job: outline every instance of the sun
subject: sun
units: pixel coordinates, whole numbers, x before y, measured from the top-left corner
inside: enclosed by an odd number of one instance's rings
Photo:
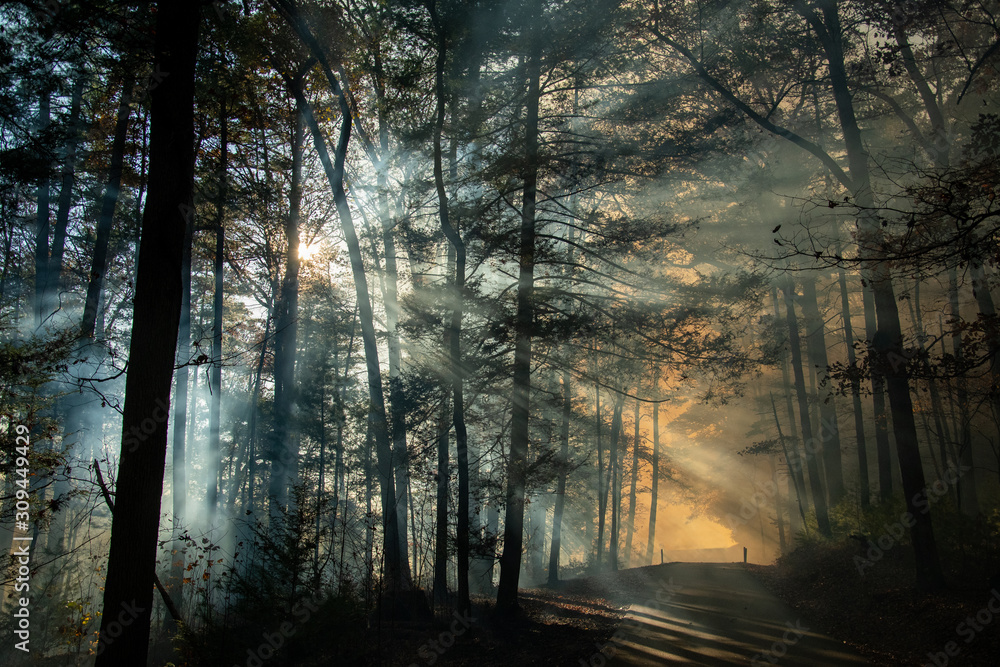
[[[314,257],[320,251],[319,244],[311,244],[303,242],[299,244],[298,251],[298,256],[301,261],[307,261]]]

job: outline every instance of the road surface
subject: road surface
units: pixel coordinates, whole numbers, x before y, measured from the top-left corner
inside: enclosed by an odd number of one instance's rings
[[[767,590],[739,564],[715,563],[674,563],[651,569],[647,598],[632,605],[618,632],[589,661],[595,667],[605,664],[605,657],[613,657],[606,664],[617,667],[649,667],[667,664],[705,665],[798,666],[810,667],[870,664],[845,645],[810,628],[809,622]]]

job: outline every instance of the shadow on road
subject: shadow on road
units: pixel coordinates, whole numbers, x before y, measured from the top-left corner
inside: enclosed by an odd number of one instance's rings
[[[610,665],[642,667],[675,663],[694,665],[749,665],[756,667],[770,664],[813,666],[869,664],[866,660],[842,643],[809,628],[809,622],[772,594],[738,564],[700,563],[675,563],[650,570],[649,599],[632,605],[619,630],[605,647],[590,660],[591,665],[603,665],[605,656],[614,656]]]

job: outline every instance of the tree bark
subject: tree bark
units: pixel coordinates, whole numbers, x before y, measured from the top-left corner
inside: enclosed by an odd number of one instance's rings
[[[358,237],[344,189],[344,168],[351,127],[351,112],[339,85],[333,91],[340,101],[342,118],[340,134],[335,153],[335,161],[331,160],[323,134],[307,101],[301,92],[296,93],[296,99],[304,110],[306,123],[309,128],[334,197],[347,247],[354,281],[363,346],[365,354],[368,390],[370,403],[369,422],[375,447],[383,518],[383,534],[387,587],[390,593],[410,589],[409,569],[400,559],[400,536],[398,530],[392,454],[374,323],[374,315]]]
[[[558,478],[554,510],[550,554],[548,568],[548,583],[553,584],[559,582],[559,565],[561,545],[561,532],[564,510],[569,458],[569,430],[572,407],[572,398],[571,377],[569,372],[564,370],[562,374],[563,403],[562,408],[562,418],[560,428],[560,448],[558,460]]]
[[[781,432],[780,421],[772,399],[775,421],[789,473],[790,487],[794,489],[798,505],[798,512],[789,511],[790,532],[794,535],[800,527],[797,520],[800,520],[805,527],[805,508],[809,506],[809,502],[802,464],[802,457],[795,434],[796,428],[795,413],[792,396],[792,384],[789,378],[788,357],[783,354],[781,362],[782,384],[785,401],[785,410],[789,425],[789,433],[787,444]],[[775,319],[780,320],[780,311],[777,292],[777,288],[772,287],[771,296]]]
[[[621,492],[620,471],[622,458],[620,444],[622,439],[623,423],[622,414],[624,406],[624,397],[619,395],[616,399],[615,413],[612,423],[611,438],[609,446],[609,463],[611,467],[609,475],[611,499],[611,520],[609,544],[609,566],[613,572],[619,569],[619,549]]]
[[[629,507],[624,558],[626,568],[630,566],[632,551],[632,546],[636,508],[636,502],[637,480],[639,467],[640,423],[640,401],[636,398],[634,416],[634,432],[632,465],[629,498]]]
[[[659,444],[659,419],[660,403],[653,403],[652,410],[653,449],[652,458],[650,509],[647,546],[645,560],[647,565],[653,565],[653,553],[655,541],[655,531],[657,516],[659,472],[660,459]],[[659,379],[657,375],[654,380],[655,386],[659,387]]]
[[[843,498],[845,493],[839,425],[835,403],[832,394],[823,399],[819,400],[820,432],[824,434],[821,445],[826,483],[830,506],[836,506]],[[825,325],[818,306],[815,278],[807,274],[802,281],[803,297],[802,301],[803,325],[806,330],[806,338],[809,360],[813,374],[817,381],[817,399],[822,388],[823,383],[828,380],[828,361],[825,334]]]
[[[192,247],[194,228],[194,212],[192,208],[186,217],[185,232],[181,266],[182,296],[178,333],[177,362],[179,366],[176,373],[172,433],[172,481],[174,549],[176,553],[171,559],[171,583],[178,588],[174,596],[177,604],[182,606],[183,596],[180,589],[184,568],[183,543],[179,538],[182,534],[186,514],[187,492],[188,484],[186,470],[186,437],[189,385],[189,363],[191,359],[191,287]]]
[[[85,77],[81,72],[74,84],[71,100],[70,117],[70,132],[67,144],[67,155],[62,168],[60,191],[58,200],[55,226],[47,276],[45,301],[47,312],[57,307],[59,291],[62,287],[62,268],[70,211],[72,207],[78,144],[81,132],[81,109]]]
[[[154,71],[170,72],[152,91],[149,189],[143,218],[123,420],[123,435],[100,632],[106,638],[113,624],[119,624],[122,632],[112,641],[98,645],[96,666],[145,665],[147,660],[160,509],[167,442],[167,419],[182,297],[181,270],[186,223],[184,209],[192,203],[194,130],[193,125],[195,62],[197,56],[200,4],[191,0],[158,3]],[[154,427],[142,441],[137,436],[150,421]],[[132,623],[119,623],[120,618],[135,618]]]
[[[956,377],[960,422],[958,429],[958,462],[962,467],[963,473],[956,483],[956,488],[959,510],[969,516],[977,516],[980,510],[976,484],[972,445],[972,437],[970,425],[971,418],[968,408],[968,390],[964,376]],[[952,268],[949,273],[949,296],[950,314],[953,321],[952,342],[953,352],[957,365],[961,366],[964,360],[963,339],[961,325],[962,321],[960,308],[956,269]],[[943,469],[950,467],[942,460]]]
[[[218,508],[221,462],[221,383],[223,356],[222,345],[224,290],[224,251],[225,239],[224,216],[227,194],[228,150],[228,119],[225,98],[220,104],[220,161],[217,176],[217,191],[215,231],[213,318],[212,363],[210,374],[210,385],[211,397],[209,419],[209,437],[207,463],[208,480],[206,498],[209,522],[213,522]]]
[[[816,453],[809,448],[816,449],[817,440],[813,435],[802,364],[800,339],[794,304],[795,293],[792,281],[790,277],[783,288],[786,308],[786,320],[789,331],[789,340],[791,351],[792,365],[798,401],[800,423],[806,450],[805,455],[814,508],[820,533],[827,537],[832,536],[825,493],[820,475]]]
[[[464,408],[464,376],[461,341],[465,294],[466,248],[456,221],[452,221],[443,173],[442,138],[448,93],[444,72],[448,49],[448,36],[437,16],[435,2],[431,1],[428,5],[438,36],[438,51],[435,63],[435,78],[437,103],[433,146],[434,156],[434,176],[441,228],[455,254],[455,268],[452,299],[452,315],[447,336],[452,390],[453,423],[455,432],[458,474],[457,543],[458,609],[463,612],[470,608],[469,591],[469,480],[468,439]],[[452,155],[452,171],[456,167]]]
[[[294,378],[297,350],[299,275],[301,264],[299,253],[300,239],[300,213],[302,196],[304,123],[302,105],[297,101],[291,135],[292,175],[289,194],[289,211],[285,226],[286,258],[278,302],[275,330],[275,420],[270,449],[271,471],[268,488],[271,503],[270,518],[275,527],[282,524],[283,510],[289,510],[289,491],[296,478],[298,454],[298,431],[294,415],[296,392]],[[287,83],[301,93],[304,73],[300,71]]]
[[[442,397],[442,404],[438,419],[436,490],[436,511],[433,597],[436,604],[445,604],[448,598],[447,583],[448,543],[448,504],[450,471],[449,466],[449,433],[451,425],[448,412],[449,398],[446,393]],[[446,332],[445,338],[450,337],[450,332]]]
[[[48,279],[49,257],[50,209],[50,179],[47,174],[39,182],[36,198],[36,221],[34,254],[35,266],[35,279],[33,308],[34,312],[34,324],[36,328],[40,327],[45,315],[46,308],[45,303],[46,286]],[[40,92],[39,103],[39,116],[38,121],[39,131],[45,131],[50,124],[51,98],[51,92],[47,89]]]
[[[871,364],[870,378],[872,385],[873,407],[879,486],[879,502],[887,502],[892,498],[893,483],[891,453],[888,430],[889,417],[885,409],[884,378],[877,364]],[[863,306],[865,318],[865,330],[870,353],[872,353],[872,343],[877,332],[876,318],[873,295],[868,287],[863,287]]]
[[[860,389],[860,378],[852,372],[851,381],[851,391],[853,412],[854,416],[859,472],[859,491],[860,501],[862,509],[869,509],[871,502],[871,496],[866,439]],[[856,369],[856,356],[851,311],[845,273],[842,269],[839,273],[839,281],[844,332],[849,369]]]
[[[533,53],[527,60],[526,71],[529,84],[526,105],[525,148],[525,167],[520,230],[519,273],[516,310],[515,351],[513,378],[513,408],[511,434],[511,447],[508,468],[504,533],[504,546],[500,561],[501,570],[497,601],[497,611],[502,614],[510,614],[516,610],[523,541],[525,492],[529,438],[529,400],[531,384],[531,353],[534,313],[535,215],[538,173],[538,128],[540,85],[540,57]]]
[[[885,374],[902,482],[908,510],[914,517],[914,524],[910,530],[916,564],[917,585],[929,589],[941,588],[944,582],[929,512],[914,503],[925,491],[926,485],[920,455],[909,384],[909,376],[903,353],[903,339],[896,298],[888,265],[876,258],[866,263],[863,272],[872,284],[878,328],[873,344],[880,359],[889,362]],[[843,134],[855,199],[862,212],[858,220],[859,240],[862,248],[869,251],[880,246],[881,228],[873,215],[875,204],[870,182],[869,161],[855,113],[845,65],[843,36],[837,0],[824,0],[820,5],[822,19],[810,12],[812,18],[807,18],[814,27],[826,52],[832,90]]]
[[[102,199],[98,222],[94,249],[81,329],[81,336],[86,339],[93,339],[95,332],[99,301],[107,269],[108,252],[114,214],[120,192],[130,113],[131,92],[134,84],[134,75],[129,73],[124,76],[117,115],[106,187]],[[193,211],[189,211],[189,215],[193,215]]]

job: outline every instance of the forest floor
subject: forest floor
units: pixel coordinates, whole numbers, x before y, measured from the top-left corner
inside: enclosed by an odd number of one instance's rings
[[[685,579],[687,570],[726,571],[732,578],[745,571],[789,607],[812,633],[828,636],[846,648],[844,660],[833,659],[816,664],[854,664],[851,653],[874,665],[908,666],[913,665],[996,665],[1000,649],[1000,614],[990,610],[1000,609],[1000,592],[993,594],[985,580],[952,567],[949,571],[951,588],[931,595],[914,589],[911,564],[904,549],[875,563],[861,576],[854,558],[862,551],[851,541],[841,544],[803,547],[771,566],[733,564],[698,568],[697,564],[671,563],[570,580],[553,587],[521,589],[521,614],[512,625],[492,622],[492,598],[475,598],[472,627],[466,631],[457,618],[444,612],[433,627],[423,624],[392,629],[372,664],[412,667],[443,665],[486,667],[514,664],[546,666],[606,664],[602,658],[617,653],[619,658],[609,664],[647,664],[630,661],[628,647],[635,642],[634,626],[625,637],[618,631],[635,619],[650,618],[650,626],[676,630],[676,619],[658,618],[650,611],[652,600],[668,600],[675,608],[691,608]],[[793,664],[805,646],[789,644],[787,658],[774,656],[776,664]],[[699,648],[677,658],[699,664],[707,642],[694,639]],[[723,586],[715,598],[729,605],[731,596]],[[732,621],[758,621],[752,609]],[[666,638],[672,651],[688,641]],[[720,657],[701,664],[738,664]],[[672,660],[660,655],[648,664],[667,664]],[[763,635],[745,628],[740,631],[758,639]],[[752,651],[741,654],[743,664],[752,659]],[[766,652],[758,664],[772,664]]]
[[[569,580],[552,587],[521,589],[519,596],[520,611],[512,622],[497,623],[493,617],[494,601],[493,597],[473,597],[472,626],[466,630],[464,619],[452,612],[438,613],[434,625],[398,625],[391,632],[392,639],[381,644],[377,664],[397,667],[420,667],[424,665],[450,665],[466,667],[506,667],[511,664],[546,666],[589,664],[589,658],[607,644],[634,599],[644,596],[653,568],[637,568],[602,575]]]
[[[918,591],[914,586],[912,563],[907,549],[900,549],[865,567],[862,575],[855,557],[864,558],[864,549],[855,543],[800,548],[770,566],[750,565],[745,566],[772,592],[796,610],[816,628],[848,644],[876,665],[960,665],[997,665],[1000,652],[1000,593],[987,582],[988,577],[970,568],[964,570],[956,564],[945,570],[951,586],[945,591],[931,594]]]

